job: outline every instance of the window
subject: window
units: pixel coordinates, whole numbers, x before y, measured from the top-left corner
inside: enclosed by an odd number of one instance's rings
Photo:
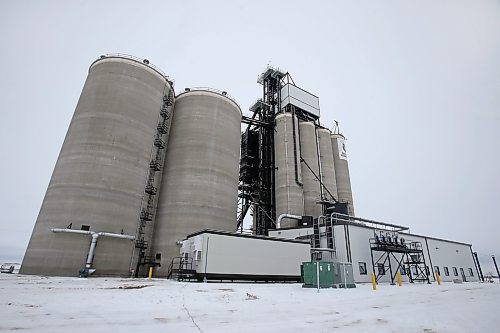
[[[448,267],[445,266],[444,269],[445,276],[449,276],[449,271]]]
[[[434,269],[435,273],[436,271],[438,275],[441,275],[440,270],[438,266],[435,266]]]
[[[458,276],[458,272],[456,267],[452,267],[454,275],[454,276]]]
[[[472,268],[468,268],[469,274],[472,278],[474,276]]]
[[[385,275],[385,267],[383,263],[378,263],[377,268],[378,266],[378,273],[379,277],[381,275]]]
[[[358,263],[359,265],[359,271],[360,275],[367,275],[367,273],[366,262],[360,262]]]
[[[90,225],[81,225],[81,230],[88,231],[90,230]]]
[[[416,276],[419,274],[418,269],[418,267],[416,266],[412,266],[413,270],[413,274]]]
[[[160,259],[161,261],[161,253],[156,253],[155,258],[155,260],[159,261]]]
[[[196,259],[194,260],[198,261],[201,260],[202,253],[203,252],[199,250],[197,251],[196,252]]]

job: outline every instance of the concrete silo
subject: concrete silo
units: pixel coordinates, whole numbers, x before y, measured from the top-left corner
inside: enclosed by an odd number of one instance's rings
[[[55,233],[50,230],[54,228],[77,231],[103,232],[135,236],[149,172],[150,163],[164,98],[171,95],[172,86],[167,77],[144,60],[121,56],[103,56],[90,66],[89,73],[67,133],[54,170],[21,267],[21,274],[66,275],[73,276],[85,265],[91,237],[67,232]],[[96,275],[128,275],[135,243],[125,239],[103,237],[98,243],[92,267],[96,269]]]
[[[303,160],[301,163],[303,182],[304,204],[304,215],[310,215],[316,217],[322,214],[322,205],[317,203],[321,201],[321,196],[322,190],[320,181],[321,177],[318,153],[318,145],[316,133],[316,128],[314,122],[301,122],[299,123],[300,135],[301,156]]]
[[[332,144],[330,136],[331,134],[329,130],[325,128],[318,128],[317,130],[319,142],[320,154],[321,171],[322,175],[322,180],[324,188],[323,193],[324,197],[329,201],[336,200],[338,196],[337,191],[337,186],[335,172],[334,161],[332,151]]]
[[[352,194],[351,186],[347,156],[345,145],[345,137],[341,134],[332,134],[331,137],[332,146],[332,150],[334,161],[336,181],[337,185],[338,201],[344,203],[348,203],[348,211],[350,216],[355,216]]]
[[[155,271],[155,276],[166,276],[172,258],[180,256],[177,242],[182,240],[189,234],[206,228],[230,231],[236,231],[236,221],[238,177],[240,141],[240,133],[242,113],[238,105],[224,93],[207,90],[191,90],[177,96],[160,192],[153,241],[153,251],[157,257],[161,257],[161,266]]]
[[[275,195],[276,219],[282,214],[289,214],[301,216],[304,215],[304,201],[302,185],[302,176],[300,164],[300,157],[301,151],[299,137],[298,119],[289,112],[285,112],[276,116],[275,121],[274,143],[275,165]],[[284,218],[280,227],[290,227],[297,226],[297,220]]]
[[[290,112],[284,112],[276,116],[276,125],[274,135],[274,149],[275,179],[276,217],[277,218],[282,214],[289,214],[301,216],[304,215],[304,197],[302,187],[302,172],[300,166],[299,122],[296,116],[292,116]],[[297,221],[292,219],[285,219],[281,223],[282,228],[297,226]]]

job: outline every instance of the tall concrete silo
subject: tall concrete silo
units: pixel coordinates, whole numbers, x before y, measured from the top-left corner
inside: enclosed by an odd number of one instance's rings
[[[177,96],[172,123],[157,212],[153,242],[153,252],[160,257],[162,265],[155,271],[155,276],[166,276],[172,257],[179,257],[179,248],[176,243],[184,238],[189,234],[206,228],[231,231],[236,230],[237,193],[239,165],[240,135],[242,113],[238,105],[225,94],[207,90],[191,90]]]
[[[304,202],[302,185],[302,176],[300,164],[300,149],[298,119],[289,112],[279,114],[275,118],[274,146],[275,164],[275,196],[276,218],[283,214],[290,214],[300,216],[304,215]],[[281,223],[281,227],[292,227],[298,224],[296,220],[284,218]]]
[[[337,188],[335,172],[334,161],[332,151],[332,144],[330,136],[331,134],[329,130],[325,128],[318,128],[317,130],[319,142],[320,152],[320,159],[322,175],[322,180],[324,188],[323,194],[326,199],[333,202],[333,199],[337,200],[338,195],[337,192]]]
[[[150,159],[164,98],[170,94],[172,87],[166,76],[143,61],[121,56],[102,57],[92,64],[55,167],[21,267],[21,273],[28,274],[59,275],[75,276],[85,264],[91,237],[79,234],[50,232],[54,228],[135,235],[149,171]],[[97,275],[128,275],[135,243],[129,240],[103,237],[99,241],[93,262]]]
[[[301,155],[303,160],[301,163],[303,183],[304,203],[304,215],[310,215],[316,217],[322,214],[322,205],[317,203],[321,201],[321,195],[322,191],[320,182],[321,176],[319,164],[318,149],[318,145],[316,133],[316,128],[314,122],[304,122],[299,122]]]
[[[341,134],[332,134],[331,137],[332,146],[332,150],[334,161],[336,181],[337,185],[338,199],[339,202],[348,203],[348,211],[350,216],[355,216],[352,194],[351,186],[347,156],[345,145],[345,137]]]

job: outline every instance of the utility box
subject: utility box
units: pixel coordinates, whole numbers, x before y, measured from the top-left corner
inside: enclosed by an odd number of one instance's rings
[[[303,288],[318,288],[318,270],[319,272],[319,288],[334,288],[335,284],[334,263],[332,262],[317,261],[313,262],[304,262],[302,265],[302,272]]]
[[[318,270],[319,272],[319,288],[355,288],[352,264],[350,263],[344,263],[325,261],[316,261],[312,262],[303,262],[301,269],[303,288],[318,288]]]
[[[345,263],[335,262],[334,265],[335,269],[334,270],[336,285],[337,288],[355,288],[354,276],[353,271],[352,264],[350,263]]]

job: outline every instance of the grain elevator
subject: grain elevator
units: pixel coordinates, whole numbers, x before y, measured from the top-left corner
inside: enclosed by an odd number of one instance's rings
[[[187,88],[175,94],[173,80],[147,60],[120,54],[111,54],[100,57],[92,63],[39,212],[20,272],[26,274],[74,276],[134,276],[176,277],[199,280],[301,281],[301,264],[310,261],[325,261],[335,272],[338,286],[352,286],[355,282],[366,282],[369,262],[379,281],[393,282],[396,270],[404,272],[410,282],[421,281],[430,283],[437,269],[460,268],[463,281],[475,279],[473,268],[478,264],[467,252],[471,245],[411,234],[407,227],[361,218],[355,215],[345,138],[337,124],[331,130],[321,122],[319,98],[296,84],[289,73],[268,66],[257,78],[263,94],[249,108],[250,113],[243,113],[237,102],[227,92],[209,88]]]

